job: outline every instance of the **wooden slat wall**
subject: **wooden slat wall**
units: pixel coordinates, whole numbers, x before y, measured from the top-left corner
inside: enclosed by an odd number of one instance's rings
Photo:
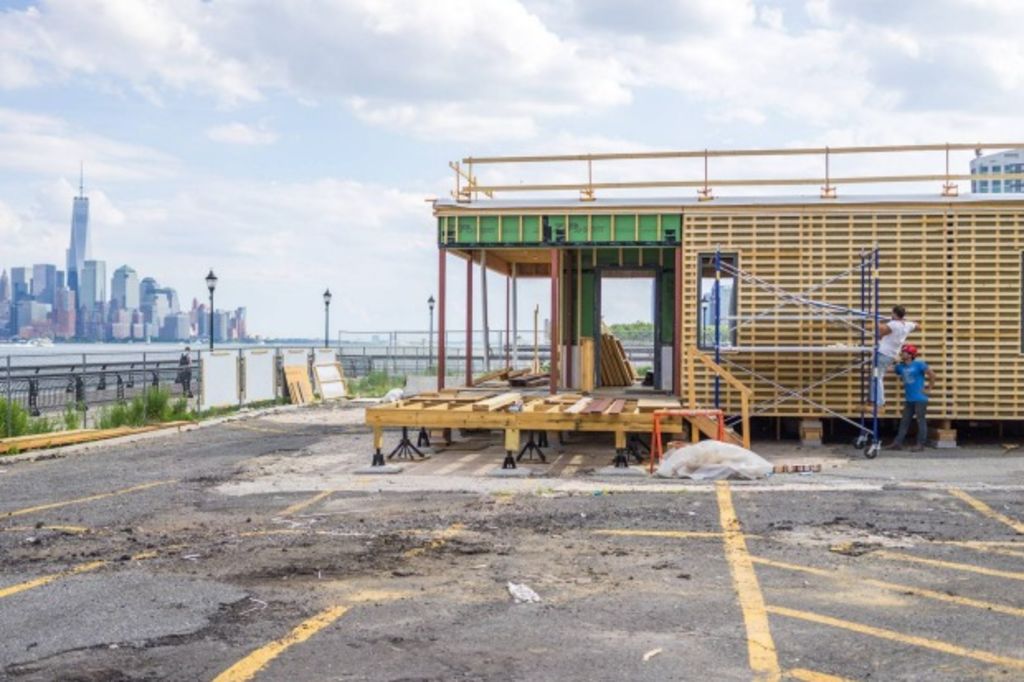
[[[1021,353],[1021,255],[1024,250],[1024,220],[1019,212],[958,212],[950,215],[949,234],[953,283],[950,299],[952,326],[950,330],[950,379],[952,384],[951,411],[958,418],[999,419],[1024,417],[1024,358]]]
[[[827,210],[812,207],[782,210],[760,207],[735,210],[684,210],[683,246],[684,251],[684,344],[696,342],[697,254],[713,252],[716,246],[739,255],[741,269],[796,293],[810,288],[856,263],[860,252],[877,243],[881,250],[881,313],[886,314],[896,302],[907,306],[909,318],[921,321],[924,331],[911,337],[942,378],[929,412],[934,417],[955,417],[953,406],[961,404],[954,390],[962,378],[952,374],[953,349],[947,342],[948,223],[945,207],[936,207],[935,213],[889,211],[881,213]],[[853,363],[855,354],[783,353],[727,355],[767,378],[797,390]],[[860,344],[860,335],[836,323],[775,321],[758,322],[740,329],[738,345],[749,346]],[[808,391],[808,397],[848,415],[860,414],[860,373],[855,371]],[[739,315],[752,315],[778,305],[779,298],[748,283],[739,282]],[[859,307],[859,275],[853,275],[813,295],[820,300]],[[770,416],[820,416],[823,411],[804,402],[791,400],[760,414]],[[886,385],[890,399],[883,416],[897,416],[902,401],[895,376],[890,375]],[[755,403],[769,398],[775,391],[767,382],[747,376],[750,386],[755,389]],[[711,403],[710,378],[699,372],[699,400],[706,405]],[[1019,249],[1006,258],[1015,259],[1017,270],[1006,274],[1019,288]],[[723,389],[727,410],[738,410],[738,397]],[[1011,324],[1015,340],[1020,308],[1015,315],[1006,314],[1005,324]],[[782,310],[794,313],[807,312],[807,308],[790,306]],[[1005,304],[1005,311],[1020,303],[1018,297]],[[1019,407],[1002,416],[1018,416]]]

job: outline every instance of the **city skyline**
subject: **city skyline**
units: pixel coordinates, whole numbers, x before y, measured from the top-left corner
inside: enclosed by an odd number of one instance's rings
[[[31,266],[31,278],[26,266],[11,266],[11,276],[0,263],[0,336],[28,340],[42,338],[87,342],[165,341],[174,342],[208,339],[212,329],[215,342],[249,340],[245,307],[232,310],[214,309],[211,316],[208,306],[193,298],[190,310],[182,311],[176,288],[161,285],[151,276],[139,280],[137,270],[124,263],[109,276],[109,295],[106,261],[92,257],[90,242],[89,200],[84,189],[84,169],[80,165],[79,190],[72,200],[69,245],[66,251],[66,271],[51,263],[36,263]]]

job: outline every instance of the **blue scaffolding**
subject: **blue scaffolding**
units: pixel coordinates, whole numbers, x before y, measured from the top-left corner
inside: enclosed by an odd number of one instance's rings
[[[716,248],[714,259],[715,276],[712,293],[714,329],[714,360],[718,363],[776,389],[771,398],[753,406],[751,415],[755,416],[790,400],[798,400],[856,428],[858,433],[855,444],[867,458],[877,457],[880,448],[878,404],[877,397],[879,383],[883,380],[879,366],[880,317],[879,312],[879,279],[880,249],[876,246],[862,252],[854,265],[801,292],[790,292],[723,259],[720,247]],[[789,387],[729,357],[733,354],[754,354],[758,353],[825,353],[851,356],[855,359],[845,366],[801,387]],[[847,334],[859,339],[859,344],[805,345],[732,345],[733,330],[765,321],[814,321],[843,325]],[[751,315],[721,315],[721,279],[723,274],[733,277],[735,282],[748,284],[776,296],[779,302],[767,310]],[[808,396],[809,391],[854,372],[859,372],[860,386],[859,419],[853,419]],[[827,287],[859,275],[859,308],[818,300]],[[721,377],[714,376],[714,405],[721,409]],[[722,320],[728,320],[728,345],[722,343]],[[740,415],[725,420],[730,427],[739,422]],[[796,308],[796,313],[780,312],[789,307]]]

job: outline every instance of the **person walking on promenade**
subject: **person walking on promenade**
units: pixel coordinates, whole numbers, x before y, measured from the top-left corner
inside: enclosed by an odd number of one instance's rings
[[[179,369],[177,377],[177,382],[182,386],[182,391],[189,398],[194,397],[191,388],[192,360],[190,347],[186,346],[179,359]]]
[[[920,329],[920,325],[905,318],[906,311],[903,305],[895,305],[892,310],[892,318],[887,322],[881,323],[879,329],[881,338],[878,347],[878,359],[876,384],[877,397],[876,401],[879,407],[885,405],[884,379],[889,370],[898,360],[903,346],[909,334],[916,330]]]
[[[914,452],[923,450],[927,439],[927,426],[926,415],[930,392],[936,377],[926,362],[918,357],[918,349],[909,343],[902,347],[900,363],[895,366],[895,371],[901,378],[904,384],[905,400],[901,420],[897,434],[889,449],[897,450],[902,449],[904,441],[908,434],[912,419],[917,421],[916,444],[909,449]]]

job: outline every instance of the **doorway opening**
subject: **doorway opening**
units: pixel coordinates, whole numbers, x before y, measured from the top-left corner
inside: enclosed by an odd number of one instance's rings
[[[662,270],[657,267],[598,267],[596,271],[595,308],[593,336],[595,340],[595,387],[614,387],[631,390],[659,390],[662,386],[662,367],[663,343],[661,306],[662,296]],[[627,360],[635,371],[636,381],[626,382],[608,367],[602,368],[602,361],[608,361],[608,349],[601,344],[602,333],[614,335],[621,344]]]

